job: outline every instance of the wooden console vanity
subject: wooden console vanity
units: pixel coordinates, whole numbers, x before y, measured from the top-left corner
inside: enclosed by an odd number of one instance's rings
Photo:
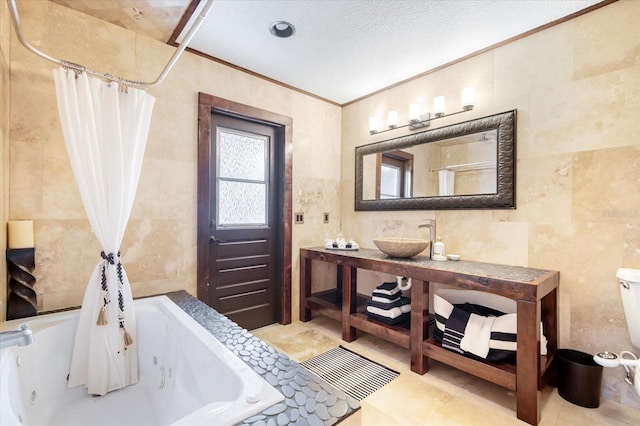
[[[356,331],[360,330],[380,337],[410,350],[411,370],[419,374],[427,373],[431,358],[517,392],[517,418],[536,426],[540,419],[540,398],[538,390],[545,386],[550,376],[557,346],[557,290],[559,283],[559,273],[554,271],[467,261],[437,262],[423,256],[417,256],[411,259],[392,259],[374,249],[361,249],[357,251],[328,250],[323,248],[302,248],[300,252],[300,321],[310,321],[312,310],[342,322],[342,339],[348,342],[356,340]],[[429,303],[429,282],[444,284],[455,288],[477,290],[498,294],[517,301],[517,366],[480,362],[447,350],[428,335]],[[368,318],[365,312],[368,297],[357,293],[357,269],[363,269],[412,278],[410,325],[406,326],[390,326]],[[337,264],[336,289],[312,293],[312,264],[314,260]],[[548,343],[548,356],[539,356],[541,320]]]

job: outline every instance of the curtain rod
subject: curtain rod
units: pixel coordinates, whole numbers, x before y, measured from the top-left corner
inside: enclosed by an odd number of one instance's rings
[[[203,0],[207,3],[172,56],[163,70],[155,81],[151,82],[144,82],[131,80],[96,71],[75,63],[58,59],[40,51],[31,45],[23,36],[20,24],[20,19],[15,2],[15,0],[7,0],[11,13],[11,15],[17,37],[23,46],[33,53],[44,59],[57,64],[63,67],[86,73],[112,82],[116,82],[131,87],[145,89],[155,87],[162,83],[165,78],[177,61],[197,31],[211,9],[214,0]]]

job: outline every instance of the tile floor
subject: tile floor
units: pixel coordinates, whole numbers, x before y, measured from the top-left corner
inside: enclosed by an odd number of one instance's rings
[[[367,334],[359,332],[358,339],[351,343],[341,341],[339,323],[327,317],[314,316],[313,320],[307,323],[297,322],[286,326],[274,325],[255,330],[254,334],[297,361],[301,362],[340,344],[364,356],[400,372],[400,376],[362,401],[362,409],[341,422],[340,426],[411,426],[434,425],[469,425],[478,426],[527,425],[516,418],[515,393],[435,361],[431,361],[431,370],[422,376],[409,371],[409,351]],[[583,408],[570,403],[559,396],[555,388],[548,386],[542,391],[541,400],[542,409],[540,425],[547,426],[553,425],[562,426],[578,425],[582,426],[609,425],[619,426],[640,425],[640,411],[604,399],[598,409]]]

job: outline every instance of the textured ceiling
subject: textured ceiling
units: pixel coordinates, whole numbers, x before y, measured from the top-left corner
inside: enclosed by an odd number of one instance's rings
[[[343,104],[557,20],[595,4],[600,0],[268,0],[215,0],[211,12],[188,47],[218,59],[336,103]],[[70,7],[166,42],[190,3],[186,0],[52,0]],[[280,20],[289,21],[296,27],[296,35],[287,39],[275,38],[269,31],[270,23]],[[464,84],[473,84],[473,76],[467,76],[470,81]],[[134,6],[143,16],[135,16]]]

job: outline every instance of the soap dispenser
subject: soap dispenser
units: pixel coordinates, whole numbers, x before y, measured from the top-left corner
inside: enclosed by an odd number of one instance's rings
[[[433,256],[434,260],[441,259],[446,259],[445,254],[445,245],[441,237],[437,237],[437,241],[434,245],[433,252]]]

